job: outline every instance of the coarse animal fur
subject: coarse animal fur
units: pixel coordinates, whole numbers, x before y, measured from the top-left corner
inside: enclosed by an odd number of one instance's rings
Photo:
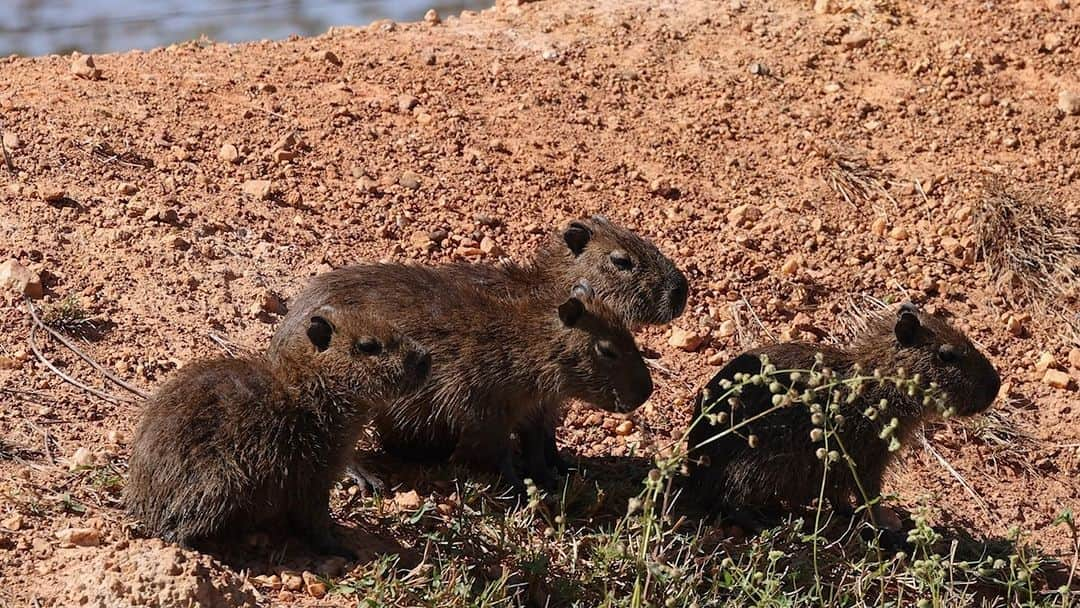
[[[761,354],[778,370],[821,370],[828,367],[839,379],[878,370],[886,377],[899,373],[920,376],[923,384],[935,383],[946,406],[963,416],[983,411],[994,401],[1000,386],[999,376],[985,356],[962,334],[942,320],[906,303],[894,313],[877,319],[846,348],[794,342],[771,345],[744,353],[726,365],[698,395],[688,445],[690,461],[689,490],[710,509],[728,514],[749,510],[773,512],[806,506],[820,493],[824,466],[816,452],[827,443],[812,440],[813,421],[805,401],[769,413],[735,433],[716,438],[717,434],[773,407],[773,392],[765,384],[745,386],[734,407],[725,398],[724,380],[733,380],[736,373],[759,374],[762,370]],[[839,413],[844,419],[835,430],[842,448],[832,439],[828,448],[850,456],[850,465],[842,459],[827,468],[825,496],[837,511],[850,512],[852,497],[860,504],[880,497],[883,475],[895,454],[880,434],[884,425],[896,418],[895,436],[903,445],[921,422],[938,412],[934,405],[924,405],[922,394],[910,395],[888,381],[868,381],[852,403],[841,398]],[[807,374],[797,383],[786,373],[776,377],[785,392],[793,385],[797,394],[805,390]],[[728,418],[724,421],[702,417],[703,412]],[[873,420],[864,413],[873,406],[879,409]],[[756,438],[756,448],[747,440],[752,433]]]
[[[204,360],[185,366],[148,399],[135,437],[124,498],[127,510],[148,534],[185,545],[273,525],[290,526],[319,551],[350,556],[352,552],[334,538],[328,504],[330,489],[351,457],[359,432],[372,411],[419,388],[428,377],[431,364],[428,352],[387,323],[358,309],[340,310],[322,306],[309,315],[304,332],[288,338],[272,360],[264,357]]]

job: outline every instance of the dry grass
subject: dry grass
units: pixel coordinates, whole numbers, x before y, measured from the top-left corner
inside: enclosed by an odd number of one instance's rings
[[[886,187],[894,182],[893,176],[885,170],[872,167],[864,157],[850,152],[829,152],[824,155],[827,162],[822,171],[822,179],[850,205],[857,210],[863,204],[869,204],[883,214],[885,210],[873,205],[876,198],[896,205],[896,200]]]
[[[1016,307],[1031,306],[1057,317],[1063,311],[1075,310],[1077,298],[1080,294],[1080,222],[1045,202],[1046,194],[1012,187],[1007,188],[1000,180],[987,181],[975,218],[975,223],[980,253],[991,275],[996,277],[996,291]],[[1065,319],[1075,330],[1080,320],[1073,314],[1064,314]]]

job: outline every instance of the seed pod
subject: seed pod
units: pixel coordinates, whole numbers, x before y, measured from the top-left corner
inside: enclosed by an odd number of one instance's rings
[[[749,434],[747,438],[748,445],[752,448],[756,448],[760,446],[760,441],[757,435]]]

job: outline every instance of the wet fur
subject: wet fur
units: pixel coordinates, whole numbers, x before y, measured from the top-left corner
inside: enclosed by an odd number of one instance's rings
[[[810,413],[804,404],[774,412],[739,431],[697,448],[722,429],[703,420],[694,426],[689,434],[690,472],[688,484],[692,494],[713,511],[794,509],[809,504],[820,493],[823,465],[814,452],[825,443],[812,443]],[[841,376],[851,375],[855,362],[868,374],[877,367],[887,376],[902,368],[909,374],[920,373],[926,382],[936,382],[960,416],[984,411],[993,401],[1000,385],[998,373],[965,336],[940,319],[918,311],[919,327],[913,344],[901,345],[895,332],[896,316],[879,318],[846,349],[806,343],[783,343],[752,350],[729,362],[697,397],[694,420],[701,412],[704,395],[722,396],[721,379],[732,380],[737,372],[756,374],[761,371],[760,355],[764,353],[777,369],[809,370],[815,366],[815,353],[822,353],[825,365]],[[846,421],[837,432],[858,473],[858,483],[843,459],[829,467],[825,496],[836,509],[847,510],[853,497],[858,505],[864,502],[859,483],[869,500],[880,495],[883,476],[896,454],[887,450],[888,442],[878,437],[882,426],[895,416],[899,421],[898,436],[903,445],[922,421],[936,413],[923,407],[921,398],[909,397],[890,383],[870,384],[866,393],[853,403],[840,406]],[[739,399],[742,406],[733,412],[725,402],[714,405],[710,413],[729,412],[733,425],[772,407],[768,387],[747,386]],[[937,358],[937,348],[946,343],[963,352],[957,363],[946,364]],[[889,409],[872,422],[862,412],[883,399],[889,400]],[[744,436],[755,433],[761,444],[752,449]],[[833,442],[829,449],[840,449]],[[780,380],[786,387],[790,380]]]

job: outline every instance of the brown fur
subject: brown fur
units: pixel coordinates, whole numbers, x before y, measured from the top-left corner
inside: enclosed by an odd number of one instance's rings
[[[738,398],[740,405],[733,411],[726,402],[714,402],[709,413],[728,412],[731,422],[714,426],[704,419],[692,428],[689,437],[691,468],[688,486],[709,508],[730,512],[745,509],[791,509],[809,504],[820,493],[823,467],[815,452],[825,444],[811,441],[812,424],[807,406],[801,403],[775,411],[739,431],[697,448],[724,428],[771,408],[772,395],[765,386],[747,386]],[[731,380],[736,372],[758,374],[762,368],[759,356],[763,354],[780,370],[833,369],[840,377],[853,375],[856,363],[868,374],[877,368],[887,377],[901,368],[938,385],[949,406],[962,416],[983,411],[992,403],[1001,384],[996,370],[965,336],[940,319],[905,305],[896,315],[875,320],[849,347],[842,349],[807,343],[781,343],[749,351],[733,360],[715,376],[697,398],[694,420],[701,414],[705,394],[714,400],[724,393],[720,380]],[[866,392],[850,404],[843,404],[840,411],[845,420],[836,432],[857,473],[858,483],[843,459],[829,467],[825,495],[836,509],[849,510],[852,496],[862,503],[860,483],[868,501],[880,496],[883,475],[895,455],[878,433],[894,416],[899,420],[898,437],[903,444],[920,422],[936,413],[934,406],[924,407],[921,397],[910,397],[891,383],[868,383]],[[873,421],[863,411],[887,398],[889,407]],[[944,344],[956,360],[944,361],[940,353]],[[761,443],[752,449],[745,436],[755,434]],[[823,354],[823,364],[815,366],[815,353]],[[789,387],[791,378],[782,375],[781,384]],[[832,442],[829,449],[840,449]]]
[[[333,537],[328,505],[329,491],[351,455],[359,433],[371,410],[420,387],[430,371],[430,357],[424,349],[386,324],[362,313],[321,308],[309,314],[309,330],[288,340],[273,361],[263,357],[200,361],[184,367],[147,401],[134,443],[125,493],[126,508],[147,533],[187,545],[203,540],[270,525],[288,524],[308,538],[318,550],[349,554]]]
[[[509,463],[511,434],[525,420],[537,414],[538,404],[557,404],[576,398],[610,411],[630,411],[645,401],[652,392],[651,377],[623,319],[587,289],[555,299],[536,297],[501,299],[440,269],[406,265],[378,264],[343,268],[316,277],[292,305],[296,311],[327,303],[342,308],[362,307],[373,310],[431,349],[434,363],[432,377],[421,391],[396,401],[375,417],[383,444],[391,451],[413,456],[452,458],[488,469],[498,468],[510,482],[518,483]],[[290,329],[283,326],[274,341],[287,339]],[[603,351],[617,355],[615,360],[602,356]]]

